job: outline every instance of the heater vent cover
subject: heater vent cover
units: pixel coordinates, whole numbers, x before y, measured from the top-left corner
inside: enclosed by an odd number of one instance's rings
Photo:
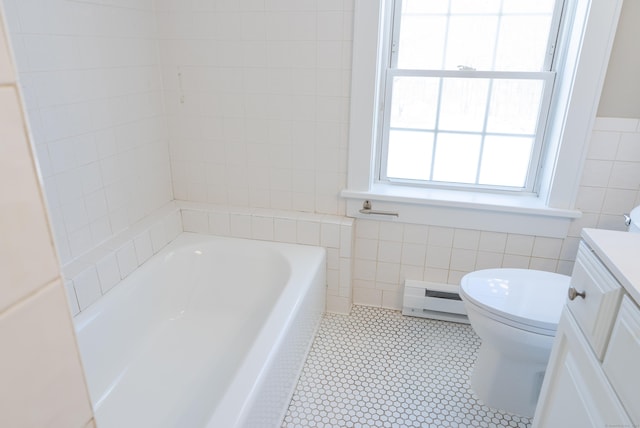
[[[464,304],[459,295],[459,285],[443,284],[411,280],[405,280],[402,315],[405,315],[463,323],[469,323]]]

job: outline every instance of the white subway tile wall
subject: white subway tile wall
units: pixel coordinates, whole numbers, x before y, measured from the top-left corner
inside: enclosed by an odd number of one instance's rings
[[[640,204],[640,119],[598,118],[593,131],[575,207],[584,213],[572,223],[568,237],[563,239],[452,228],[406,224],[395,222],[357,219],[356,224],[353,277],[353,303],[397,309],[402,307],[403,284],[405,279],[420,280],[441,283],[458,284],[463,275],[474,270],[503,267],[536,269],[567,274],[571,274],[579,242],[580,230],[585,227],[625,230],[622,215]]]
[[[640,203],[639,191],[640,185],[640,119],[604,118],[598,118],[596,122],[588,154],[588,161],[600,163],[600,170],[597,174],[597,178],[587,177],[588,173],[584,174],[576,207],[585,213],[585,217],[579,225],[583,227],[595,227],[607,229],[621,230],[625,228],[620,220],[622,213],[627,213]]]
[[[96,268],[95,266],[90,266],[74,277],[73,284],[77,298],[78,306],[82,311],[100,298],[102,294],[101,287]]]
[[[0,395],[0,427],[30,426],[55,426],[77,428],[88,426],[93,417],[66,297],[76,293],[72,288],[64,288],[41,189],[31,148],[12,59],[5,34],[4,9],[0,3],[0,193],[2,197],[0,213],[0,312],[0,342],[2,346],[2,363],[0,367],[0,378],[3,386]],[[93,278],[90,271],[78,277],[82,290],[87,292],[83,299],[90,299]]]
[[[186,2],[165,0],[156,2],[163,82],[169,127],[174,196],[179,200],[238,206],[340,215],[344,214],[344,202],[337,195],[346,183],[346,168],[353,9],[353,0],[309,0]],[[317,231],[300,222],[298,232],[310,243],[318,241]],[[238,219],[229,226],[242,236],[248,235],[249,225]],[[286,225],[274,223],[274,233]]]
[[[94,0],[67,1],[3,0],[19,73],[20,86],[24,94],[29,124],[44,186],[57,249],[62,262],[66,263],[90,250],[168,202],[172,199],[167,129],[163,109],[161,76],[157,54],[156,19],[153,0],[109,2]]]
[[[178,207],[173,203],[169,203],[131,226],[126,230],[111,238],[95,248],[63,266],[63,274],[69,297],[71,312],[74,316],[100,299],[105,294],[161,249],[178,236],[183,230],[183,220]]]

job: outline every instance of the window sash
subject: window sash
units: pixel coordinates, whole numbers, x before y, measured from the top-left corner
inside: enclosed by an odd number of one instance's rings
[[[400,39],[402,16],[402,4],[404,0],[387,0],[392,2],[391,10],[392,8],[391,19],[389,20],[390,30],[386,35],[388,40],[386,48],[388,51],[388,66],[393,69],[397,69],[400,44]],[[546,53],[544,59],[544,63],[542,67],[542,71],[551,71],[553,66],[556,49],[560,32],[561,21],[565,6],[566,0],[555,0],[555,5],[549,28],[549,33],[547,39]],[[491,70],[495,72],[501,70]]]
[[[535,193],[536,178],[539,164],[543,150],[544,133],[549,113],[556,72],[527,72],[444,70],[415,70],[387,69],[386,78],[384,84],[384,102],[382,110],[383,116],[381,123],[381,141],[379,154],[377,158],[377,181],[393,184],[417,186],[422,187],[458,188],[496,191],[503,192]],[[431,180],[433,176],[433,164],[435,156],[431,158],[430,180],[409,179],[401,179],[387,176],[387,172],[391,126],[393,83],[395,77],[413,77],[440,78],[440,86],[443,78],[487,79],[491,82],[498,80],[531,80],[543,82],[543,90],[541,96],[535,133],[528,135],[534,139],[525,180],[523,187],[479,184],[480,172],[479,165],[474,183],[464,183],[437,181]],[[479,164],[482,159],[482,150],[486,137],[496,135],[509,136],[510,134],[487,132],[486,127],[487,116],[489,112],[490,95],[487,95],[487,105],[484,113],[485,117],[485,123],[482,132],[473,132],[469,134],[479,135],[481,139],[481,150],[477,160]],[[434,130],[420,130],[440,134],[454,132],[464,134],[465,132],[439,130],[437,123]],[[439,111],[441,99],[438,99],[437,107]],[[511,134],[520,136],[525,134]]]
[[[442,187],[463,188],[467,190],[476,190],[534,194],[539,190],[538,175],[541,158],[544,152],[543,147],[546,126],[551,107],[553,90],[557,72],[553,68],[553,62],[565,0],[557,0],[550,26],[543,72],[520,71],[439,70],[397,69],[399,41],[402,13],[402,0],[392,0],[390,18],[387,22],[388,30],[382,56],[386,58],[386,64],[383,68],[384,77],[380,81],[380,93],[385,95],[380,100],[380,113],[377,134],[379,136],[374,166],[376,170],[374,181],[392,184],[442,188]],[[523,187],[488,185],[478,184],[479,166],[475,184],[446,182],[425,180],[399,179],[387,176],[387,160],[389,149],[390,126],[394,78],[400,76],[447,78],[513,79],[536,80],[544,82],[541,97],[532,150]],[[483,132],[481,136],[483,145],[485,139],[490,133]],[[485,121],[489,111],[485,109]],[[437,108],[441,107],[439,98]],[[443,132],[437,128],[434,132]]]

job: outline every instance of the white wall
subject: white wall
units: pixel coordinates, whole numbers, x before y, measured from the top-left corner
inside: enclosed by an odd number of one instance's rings
[[[0,328],[0,341],[2,348],[0,371],[0,427],[59,427],[78,428],[94,426],[92,411],[75,340],[75,336],[41,190],[29,141],[15,73],[5,36],[2,8],[0,4],[0,237]]]
[[[636,0],[625,0],[622,9],[602,94],[598,110],[598,116],[611,117],[636,118],[640,117],[640,57],[637,53],[638,47],[638,27],[640,23],[640,3]]]
[[[168,150],[158,59],[154,8],[151,0],[119,1],[81,0],[3,0],[18,68],[20,85],[24,92],[28,117],[51,216],[55,239],[61,261],[65,263],[89,250],[172,199]]]
[[[161,0],[157,2],[163,77],[169,122],[174,193],[176,199],[254,208],[267,208],[344,215],[344,203],[337,195],[346,183],[346,165],[353,0],[258,0],[191,2]]]

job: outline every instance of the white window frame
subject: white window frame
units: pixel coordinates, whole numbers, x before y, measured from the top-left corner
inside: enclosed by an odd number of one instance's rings
[[[535,142],[532,147],[533,150],[528,165],[537,165],[540,159],[542,142],[545,128],[556,72],[512,72],[490,71],[443,71],[401,70],[393,69],[387,71],[386,82],[384,87],[385,93],[385,101],[384,118],[381,122],[381,131],[382,137],[378,151],[376,167],[376,175],[380,182],[387,182],[391,184],[412,183],[409,179],[390,178],[386,176],[386,164],[388,155],[389,135],[391,128],[391,104],[393,85],[393,79],[398,76],[446,78],[472,78],[492,80],[507,79],[530,79],[544,82],[544,88],[541,97],[539,116],[534,136]],[[454,182],[442,182],[426,180],[420,180],[420,184],[413,185],[424,187],[431,186],[445,188],[467,189],[471,191],[480,191],[484,188],[489,191],[496,191],[530,193],[534,192],[537,169],[529,168],[524,187],[520,188],[505,186],[458,183]],[[456,130],[437,130],[437,134],[452,132]],[[473,132],[484,139],[486,134],[478,132]]]
[[[402,0],[391,0],[389,6],[391,26],[393,26],[393,34],[384,34],[383,61],[381,71],[384,75],[381,79],[381,91],[384,91],[384,116],[380,123],[381,140],[377,147],[378,151],[376,167],[376,176],[379,181],[391,184],[400,184],[407,183],[414,186],[462,189],[470,191],[482,191],[532,193],[536,192],[536,182],[545,129],[551,102],[556,72],[552,67],[564,0],[557,0],[551,20],[548,34],[543,67],[542,71],[464,70],[444,70],[402,69],[398,68],[399,49],[391,47],[400,45],[399,35],[401,27]],[[391,178],[387,176],[387,163],[389,144],[389,133],[391,129],[391,105],[394,77],[416,77],[484,79],[489,80],[498,79],[530,79],[544,82],[544,89],[541,95],[539,115],[534,135],[534,140],[524,187],[474,184],[470,183],[442,182],[427,180],[415,180]],[[436,134],[440,133],[455,132],[455,130],[435,130]],[[483,131],[481,135],[483,141],[485,136]]]
[[[376,158],[378,150],[381,114],[379,102],[380,79],[384,77],[384,32],[389,31],[391,2],[384,0],[355,0],[348,172],[347,188],[340,193],[347,199],[347,216],[433,225],[565,238],[572,219],[579,217],[581,213],[573,209],[584,162],[623,0],[566,0],[566,12],[572,19],[566,20],[561,29],[562,42],[556,49],[563,66],[559,72],[550,114],[551,119],[546,131],[546,148],[541,164],[538,193],[534,195],[511,195],[390,185],[376,181]],[[360,213],[365,200],[371,201],[371,209],[398,213],[398,217]]]

